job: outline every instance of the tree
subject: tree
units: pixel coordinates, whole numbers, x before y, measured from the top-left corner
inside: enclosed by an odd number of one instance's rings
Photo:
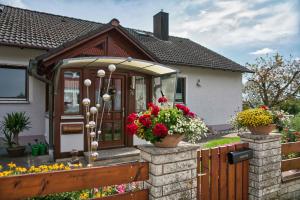
[[[252,64],[247,63],[246,66],[254,72],[254,73],[246,75],[247,81],[244,88],[244,100],[249,106],[254,107],[262,104],[271,107],[278,106],[282,102],[288,99],[297,97],[300,93],[300,61],[295,59],[291,56],[287,60],[277,53],[276,55],[272,56],[260,57],[256,59],[256,63]]]

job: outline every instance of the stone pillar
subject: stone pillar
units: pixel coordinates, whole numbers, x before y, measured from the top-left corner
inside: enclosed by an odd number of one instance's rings
[[[279,134],[265,135],[256,135],[249,133],[240,134],[241,141],[249,143],[249,147],[253,150],[254,154],[253,159],[250,160],[249,171],[249,200],[276,199],[280,198],[281,172],[281,137]]]
[[[149,200],[174,200],[178,199],[187,200],[196,200],[197,176],[197,150],[200,146],[182,142],[175,148],[158,148],[151,145],[143,145],[138,147],[141,151],[141,156],[142,160],[148,161],[150,170],[149,175],[149,180],[144,182],[145,188],[149,188]]]

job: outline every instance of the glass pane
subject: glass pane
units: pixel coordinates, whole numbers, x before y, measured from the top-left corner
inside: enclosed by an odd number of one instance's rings
[[[22,69],[20,68],[16,69],[12,68],[0,68],[0,98],[15,98],[26,99],[26,69]]]
[[[157,77],[153,79],[153,103],[158,104],[158,98],[162,97],[161,96],[161,78],[159,77]]]
[[[168,100],[169,105],[173,106],[174,102],[176,79],[176,75],[172,74],[174,75],[171,75],[166,77],[162,77],[162,91],[165,96]]]
[[[120,92],[122,92],[121,89],[121,79],[115,79],[114,82],[114,88],[115,92],[114,90],[115,93],[113,97],[114,103],[114,110],[116,111],[120,111],[121,109],[121,100],[122,96],[121,98],[122,93]]]
[[[65,72],[64,73],[64,113],[67,114],[78,114],[80,106],[79,107],[80,101],[80,91],[79,87],[80,81],[80,73],[78,72],[67,71]]]
[[[121,135],[122,131],[121,124],[120,122],[116,122],[115,124],[114,122],[114,130],[115,128],[114,133],[114,140],[121,140]]]
[[[176,95],[175,99],[176,97],[176,102],[180,103],[184,103],[184,97],[185,91],[184,93],[185,87],[185,78],[178,78],[177,81]]]
[[[136,112],[140,112],[146,110],[146,102],[147,104],[146,97],[146,86],[144,77],[138,76],[136,76],[135,79],[135,96],[136,108]]]
[[[103,129],[102,133],[103,132],[102,134],[104,135],[104,141],[112,141],[112,123],[103,123]]]

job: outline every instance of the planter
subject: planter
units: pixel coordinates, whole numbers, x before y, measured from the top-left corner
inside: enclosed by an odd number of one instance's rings
[[[39,150],[39,155],[45,155],[46,154],[47,146],[44,144],[39,144],[39,148],[38,146]]]
[[[276,127],[276,125],[275,124],[271,124],[266,126],[250,127],[247,127],[250,131],[252,134],[263,135],[267,135],[273,131]]]
[[[38,156],[39,154],[39,146],[37,145],[33,145],[31,148],[31,155],[34,156]]]
[[[168,135],[159,142],[155,142],[154,145],[154,146],[162,148],[173,148],[177,147],[178,143],[184,138],[184,135],[176,134],[172,134],[174,135]]]
[[[8,147],[7,150],[9,156],[12,157],[19,157],[24,155],[25,150],[25,146],[18,146],[16,147]]]

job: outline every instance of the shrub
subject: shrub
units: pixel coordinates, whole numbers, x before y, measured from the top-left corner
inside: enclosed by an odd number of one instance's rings
[[[296,115],[296,116],[292,118],[291,123],[292,129],[297,130],[295,131],[300,131],[300,114]]]

